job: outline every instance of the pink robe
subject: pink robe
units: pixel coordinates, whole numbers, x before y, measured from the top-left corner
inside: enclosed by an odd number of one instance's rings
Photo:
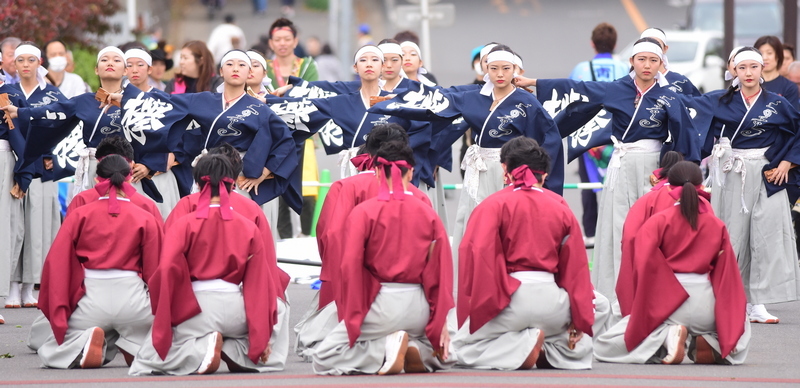
[[[641,227],[650,217],[663,210],[672,208],[677,200],[674,196],[673,189],[669,184],[656,186],[634,203],[627,216],[623,228],[620,267],[615,290],[623,318],[630,313],[633,295],[632,284],[632,266],[635,249],[634,238]],[[708,201],[701,196],[700,201],[706,205],[708,210],[714,214]]]
[[[196,218],[193,212],[172,223],[166,235],[160,265],[150,281],[151,304],[155,315],[152,332],[153,345],[161,358],[165,358],[172,344],[173,328],[200,313],[201,309],[192,288],[191,281],[220,279],[233,284],[242,284],[242,289],[247,319],[249,343],[248,358],[255,363],[267,347],[277,318],[277,300],[264,295],[276,295],[274,279],[270,263],[275,262],[274,251],[269,252],[264,249],[263,234],[254,223],[237,212],[232,212],[232,220],[224,220],[221,216],[219,207],[211,207],[207,219]]]
[[[154,215],[157,219],[162,220],[159,224],[163,229],[164,224],[162,216],[154,201],[142,195],[137,192],[127,197],[130,199],[131,203],[141,208]],[[75,195],[66,210],[66,215],[69,216],[75,209],[97,200],[102,196],[95,190],[86,190],[76,195]]]
[[[519,190],[509,187],[488,197],[471,214],[459,252],[459,290],[457,311],[459,327],[470,317],[470,334],[476,331],[499,314],[510,302],[512,294],[519,288],[520,281],[510,276],[510,272],[525,271],[542,271],[554,274],[557,285],[565,290],[569,296],[572,320],[577,329],[591,335],[594,318],[593,307],[594,296],[588,266],[588,260],[579,225],[573,214],[554,193],[549,193],[541,189]]]
[[[231,205],[235,211],[254,222],[263,236],[264,248],[267,253],[272,252],[269,256],[275,257],[275,248],[272,234],[270,226],[261,208],[253,201],[235,192],[231,192],[229,196]],[[199,192],[182,198],[178,202],[166,220],[166,226],[167,230],[181,218],[186,215],[196,210],[199,198]],[[276,277],[275,281],[280,285],[274,289],[277,293],[276,297],[286,300],[285,293],[291,280],[289,275],[277,266],[277,258],[274,263],[270,263],[273,267],[271,271]]]
[[[632,264],[633,295],[629,322],[624,338],[628,351],[635,348],[687,300],[689,295],[673,273],[687,273],[708,274],[716,300],[714,312],[721,356],[726,357],[735,347],[745,328],[746,298],[734,250],[731,245],[726,227],[710,210],[710,206],[701,205],[701,213],[698,218],[698,229],[694,231],[681,213],[679,206],[674,206],[653,216],[639,229],[635,239],[636,254]]]
[[[378,195],[379,183],[374,171],[369,170],[350,177],[339,180],[333,183],[326,197],[318,219],[316,232],[319,251],[322,263],[320,278],[322,282],[320,288],[318,309],[322,308],[339,297],[338,292],[340,286],[336,284],[336,280],[340,278],[339,270],[345,236],[348,228],[346,221],[351,211],[359,204]],[[432,208],[431,203],[427,195],[416,187],[409,184],[407,189],[417,198]]]
[[[430,317],[425,329],[427,336],[435,350],[439,351],[439,341],[448,311],[454,306],[452,295],[452,257],[448,236],[438,216],[430,206],[410,196],[401,200],[393,198],[385,202],[376,198],[367,200],[354,208],[346,219],[347,231],[341,236],[346,240],[341,258],[341,299],[337,300],[337,306],[347,329],[351,347],[355,343],[361,332],[361,325],[382,286],[380,282],[421,284],[430,308]]]
[[[68,322],[78,303],[85,293],[84,280],[84,269],[104,270],[109,269],[125,270],[138,272],[144,281],[148,281],[157,268],[163,239],[161,225],[162,219],[160,215],[155,216],[131,202],[119,198],[120,214],[113,215],[108,213],[108,200],[96,200],[79,207],[74,208],[61,226],[44,263],[38,306],[50,323],[57,342],[62,345],[68,326]],[[83,193],[95,192],[90,190]]]

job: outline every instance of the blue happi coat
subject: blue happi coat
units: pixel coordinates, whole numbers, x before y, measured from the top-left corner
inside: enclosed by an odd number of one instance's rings
[[[561,137],[554,122],[533,95],[521,89],[515,89],[492,109],[493,97],[480,94],[480,89],[475,87],[467,88],[462,91],[452,89],[433,89],[421,86],[418,90],[411,90],[398,94],[394,99],[379,103],[370,109],[371,112],[394,115],[413,120],[424,120],[433,121],[444,120],[448,123],[461,116],[465,122],[454,126],[447,125],[439,130],[449,132],[436,137],[438,142],[431,147],[437,151],[449,146],[469,128],[473,128],[473,141],[479,146],[485,148],[500,148],[508,141],[521,135],[535,139],[548,152],[552,161],[550,174],[545,182],[545,187],[560,194],[563,190],[564,164]]]
[[[14,180],[20,187],[23,191],[27,191],[35,171],[33,165],[24,166],[22,156],[26,145],[26,130],[22,127],[20,118],[11,120],[16,129],[11,130],[5,120],[5,115],[0,112],[0,140],[4,140],[8,141],[17,158],[14,168]],[[26,102],[23,94],[11,84],[4,84],[0,86],[0,93],[7,93],[11,104],[18,106],[25,106]]]
[[[414,121],[383,114],[368,112],[359,92],[345,94],[326,98],[302,99],[268,98],[271,108],[297,133],[318,133],[326,153],[330,155],[362,145],[366,142],[366,138],[374,126],[382,124],[395,123],[404,128],[409,136],[409,144],[414,151],[416,162],[412,183],[418,185],[420,180],[431,186],[434,186],[432,168],[428,158],[433,127],[427,122]],[[382,91],[381,96],[389,94]]]
[[[545,109],[553,115],[563,137],[569,136],[583,126],[583,131],[577,140],[582,148],[570,149],[570,158],[576,157],[591,148],[612,143],[611,136],[623,143],[627,143],[645,139],[653,139],[665,142],[662,153],[672,150],[682,153],[686,160],[699,162],[701,135],[695,128],[684,102],[684,98],[666,87],[655,86],[642,95],[638,104],[634,104],[637,97],[637,88],[632,77],[624,77],[612,82],[579,82],[567,79],[537,80],[538,97]],[[584,126],[591,121],[602,108],[610,113],[610,117],[600,117],[597,124]]]
[[[238,150],[247,154],[243,157],[243,176],[255,179],[261,175],[265,166],[275,177],[264,180],[258,187],[258,193],[250,192],[254,201],[260,205],[282,195],[289,205],[297,211],[303,206],[299,188],[290,184],[290,179],[298,164],[296,146],[287,127],[264,103],[246,94],[224,110],[222,94],[208,92],[171,95],[143,92],[135,88],[131,89],[126,88],[123,94],[123,123],[132,127],[152,129],[168,128],[168,151],[173,152],[179,164],[173,168],[182,195],[186,195],[192,183],[191,172],[191,163],[203,150],[215,147],[223,143],[229,143]]]
[[[763,170],[773,169],[784,160],[800,165],[800,114],[787,99],[763,89],[748,111],[740,91],[735,93],[728,99],[722,97],[723,91],[708,93],[697,99],[701,110],[709,115],[711,119],[706,129],[707,133],[702,149],[704,157],[710,155],[717,139],[724,137],[730,139],[732,148],[743,149],[768,148],[764,156],[770,161]],[[790,182],[780,187],[767,181],[761,174],[769,196],[788,187],[792,188],[789,193],[789,197],[797,197],[797,182],[800,182],[800,171],[796,168],[790,170]]]
[[[30,122],[30,133],[24,155],[25,165],[33,163],[53,151],[57,160],[65,160],[63,173],[53,178],[60,179],[73,173],[80,149],[86,147],[95,148],[105,137],[113,135],[124,136],[132,145],[136,153],[143,154],[168,151],[166,139],[167,129],[124,126],[120,109],[112,105],[103,110],[99,108],[100,103],[96,101],[94,93],[86,93],[70,99],[59,100],[47,105],[19,109],[18,114],[21,122]],[[132,89],[137,92],[139,90],[129,84],[124,90]],[[57,162],[60,169],[63,163]]]
[[[669,71],[663,75],[670,84],[666,87],[674,92],[678,94],[696,97],[700,96],[702,94],[700,92],[690,80],[682,74],[671,71]]]

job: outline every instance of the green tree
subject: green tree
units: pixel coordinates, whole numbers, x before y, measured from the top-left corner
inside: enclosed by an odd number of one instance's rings
[[[68,45],[93,46],[99,43],[99,38],[110,31],[118,30],[118,26],[112,26],[108,21],[108,17],[121,10],[119,2],[114,0],[0,0],[0,37],[14,36],[41,44],[54,39],[60,39]]]

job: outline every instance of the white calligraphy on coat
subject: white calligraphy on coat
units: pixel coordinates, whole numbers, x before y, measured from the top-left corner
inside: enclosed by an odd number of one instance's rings
[[[35,102],[30,104],[30,106],[36,108],[52,104],[52,103],[57,102],[59,101],[58,96],[58,92],[54,91],[48,91],[45,96],[44,96],[40,102]]]
[[[570,134],[570,148],[582,147],[586,147],[590,142],[593,134],[609,125],[611,118],[611,114],[603,108],[587,123],[576,131]]]
[[[778,100],[767,104],[767,108],[763,110],[761,115],[755,118],[751,119],[752,124],[751,128],[744,129],[740,132],[742,136],[751,137],[757,136],[761,134],[767,130],[761,127],[764,124],[768,122],[769,118],[774,115],[778,115],[778,112],[776,108],[782,101]]]
[[[295,85],[289,89],[286,95],[287,97],[298,98],[326,98],[330,97],[337,96],[337,93],[324,90],[316,86],[311,86],[308,81],[304,81],[303,83]]]
[[[410,91],[403,95],[403,99],[406,103],[398,103],[394,102],[387,105],[387,109],[407,108],[416,109],[423,109],[428,110],[434,113],[439,113],[450,106],[450,101],[442,94],[440,89],[427,88],[423,85],[420,85],[420,91]]]
[[[60,168],[64,169],[68,165],[74,168],[76,168],[79,157],[78,151],[86,147],[83,142],[83,122],[79,122],[79,124],[75,126],[67,137],[57,144],[53,151],[56,161]]]
[[[145,131],[155,131],[165,127],[161,120],[166,117],[166,113],[170,112],[173,108],[172,104],[153,98],[145,98],[143,92],[137,96],[128,100],[125,104],[124,109],[124,114],[121,122],[125,136],[128,141],[136,140],[143,145],[146,143],[146,138]]]
[[[551,98],[543,103],[542,104],[543,107],[553,119],[558,113],[574,102],[589,102],[588,96],[576,92],[571,87],[569,92],[563,94],[563,96],[559,97],[559,93],[556,89],[552,90]]]
[[[283,120],[292,131],[296,131],[315,132],[308,127],[311,120],[311,116],[314,112],[318,112],[317,107],[309,101],[304,100],[302,101],[292,101],[270,104],[270,109]],[[318,131],[320,138],[326,146],[334,145],[339,146],[343,145],[343,130],[330,118]]]

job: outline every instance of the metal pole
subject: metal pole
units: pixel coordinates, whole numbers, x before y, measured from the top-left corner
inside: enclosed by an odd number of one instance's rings
[[[789,44],[795,47],[797,46],[797,32],[798,24],[797,20],[798,16],[798,5],[796,1],[784,1],[784,37],[783,41],[785,44]]]
[[[339,4],[339,0],[329,0],[328,11],[329,26],[329,30],[327,42],[332,48],[334,50],[338,51],[339,47],[338,34]]]
[[[422,56],[424,63],[424,67],[429,70],[432,70],[432,65],[430,45],[430,39],[429,0],[421,0],[420,3],[421,27],[421,42]]]
[[[724,13],[723,11],[724,19],[724,52],[726,55],[732,51],[734,47],[734,12],[735,0],[724,0]],[[726,66],[727,68],[727,61]]]
[[[353,54],[352,46],[353,24],[353,0],[339,0],[339,33],[338,37],[339,42],[338,55],[343,68],[348,74],[353,72],[348,72],[352,67],[352,62],[351,58]]]
[[[127,0],[127,15],[128,32],[130,33],[138,29],[137,19],[136,2],[135,0]]]

